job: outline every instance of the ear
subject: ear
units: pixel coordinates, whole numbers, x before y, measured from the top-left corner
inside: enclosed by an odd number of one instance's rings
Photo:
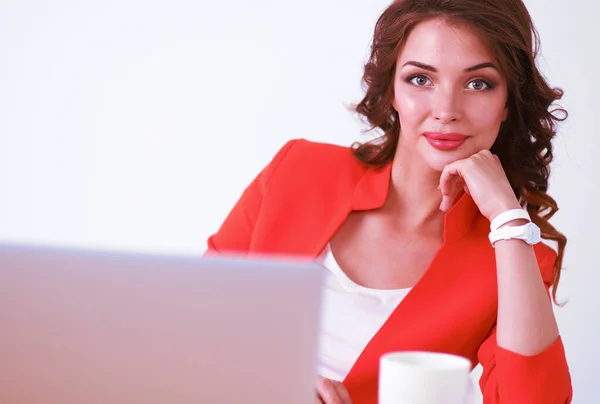
[[[506,106],[504,110],[502,121],[502,122],[506,121],[506,120],[508,116],[508,107]]]
[[[393,89],[392,87],[392,92],[391,97],[392,97],[391,101],[391,105],[396,112],[400,112],[398,111],[398,107],[396,99],[395,88],[395,84]]]
[[[398,112],[398,108],[396,100],[395,91],[396,91],[395,72],[394,74],[394,78],[392,79],[391,86],[391,105],[396,112]]]

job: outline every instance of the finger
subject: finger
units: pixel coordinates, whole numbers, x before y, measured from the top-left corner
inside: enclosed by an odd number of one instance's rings
[[[466,191],[467,186],[461,177],[457,176],[453,176],[446,180],[444,187],[444,191],[442,191],[442,200],[440,204],[440,210],[446,212],[450,210],[456,199],[461,192],[462,191]]]
[[[447,195],[443,196],[443,200],[448,204],[446,208],[450,209],[456,200],[459,194],[460,194],[466,189],[466,184],[462,178],[456,175],[451,181],[451,191]]]
[[[439,187],[442,195],[446,195],[452,192],[453,182],[456,177],[461,177],[460,165],[461,161],[456,161],[456,162],[449,164],[445,166],[440,177],[440,182]]]
[[[341,400],[341,403],[346,404],[351,404],[352,402],[350,395],[344,384],[340,382],[333,382],[333,385],[336,390],[338,395]]]
[[[469,158],[459,160],[447,165],[443,170],[440,179],[439,188],[442,194],[442,201],[440,205],[440,209],[445,212],[449,211],[452,207],[459,194],[463,191],[470,194],[470,191],[468,183],[466,173],[474,165],[473,156]]]
[[[319,397],[324,404],[345,404],[340,398],[334,386],[332,381],[326,378],[319,377],[317,381],[317,392]]]
[[[464,183],[464,192],[468,194],[470,194],[469,188],[468,187],[466,183]]]

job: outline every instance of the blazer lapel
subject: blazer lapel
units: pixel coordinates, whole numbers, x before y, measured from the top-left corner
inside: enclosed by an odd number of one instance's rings
[[[338,178],[326,175],[323,182],[307,184],[312,190],[306,194],[306,188],[299,186],[291,188],[287,186],[285,198],[275,198],[267,200],[262,208],[269,213],[260,224],[261,234],[257,234],[253,244],[253,251],[265,251],[271,254],[279,254],[299,256],[308,259],[314,259],[319,255],[330,239],[344,222],[351,211],[374,209],[382,206],[386,199],[390,181],[391,163],[380,169],[361,167],[358,175],[348,178]],[[302,201],[301,205],[296,201]],[[277,185],[272,188],[278,189]],[[275,200],[273,204],[268,203]]]
[[[486,268],[495,269],[493,250],[484,246],[482,240],[487,243],[487,227],[489,223],[480,214],[470,195],[464,194],[446,215],[444,226],[444,243],[427,271],[399,305],[366,347],[354,365],[344,382],[357,402],[376,402],[379,356],[391,351],[421,349],[428,345],[434,349],[448,352],[454,348],[444,345],[441,338],[436,338],[436,333],[443,332],[440,328],[440,318],[447,320],[446,326],[452,327],[453,317],[462,304],[467,304],[471,286],[477,285],[483,293],[489,292],[490,288],[481,286],[488,282],[495,282],[495,271],[490,275],[474,266],[484,262]],[[380,169],[360,167],[349,177],[324,176],[322,181],[300,184],[301,186],[287,187],[281,184],[274,184],[272,189],[285,189],[286,194],[267,199],[262,209],[269,214],[260,219],[260,232],[253,241],[253,251],[265,251],[274,254],[293,255],[312,260],[316,258],[352,211],[377,209],[384,205],[389,190],[392,163]],[[468,293],[462,293],[465,300],[455,294],[457,290]],[[488,296],[485,301],[495,302],[493,296]],[[468,335],[465,340],[473,341],[473,335]],[[446,302],[445,307],[440,307],[440,302]],[[462,339],[454,338],[458,345]],[[490,325],[495,320],[491,316]]]
[[[471,197],[464,194],[445,217],[444,244],[437,253],[430,266],[413,288],[396,308],[385,323],[366,346],[344,381],[354,400],[361,403],[376,403],[379,366],[379,359],[383,354],[394,351],[423,350],[462,354],[477,337],[478,332],[482,341],[495,321],[497,298],[490,290],[496,291],[495,260],[493,250],[487,241],[487,235],[489,223],[479,212]],[[456,318],[456,313],[463,313],[464,320],[480,323],[479,331],[471,327],[460,327],[461,321]],[[473,308],[474,300],[479,304]],[[480,319],[489,317],[487,322]]]

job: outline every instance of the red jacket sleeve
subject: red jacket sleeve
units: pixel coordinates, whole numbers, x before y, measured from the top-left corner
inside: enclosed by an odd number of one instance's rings
[[[241,253],[248,252],[250,245],[255,224],[260,212],[264,195],[268,188],[270,179],[273,173],[297,140],[293,140],[288,142],[282,147],[271,161],[246,188],[239,199],[222,224],[219,230],[207,239],[208,249],[205,254],[210,255],[229,252],[236,253]]]
[[[496,328],[495,326],[489,336],[480,347],[478,353],[478,358],[483,368],[480,384],[484,404],[567,404],[572,402],[572,388],[569,370],[561,337],[543,351],[533,356],[526,356],[498,347],[496,339]],[[556,257],[555,253],[551,250],[540,263],[540,267],[547,289],[552,281],[552,270]]]

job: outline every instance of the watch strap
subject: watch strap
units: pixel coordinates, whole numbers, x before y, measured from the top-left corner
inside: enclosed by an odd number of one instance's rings
[[[525,209],[512,209],[502,213],[498,215],[491,221],[490,228],[491,231],[494,231],[498,229],[503,225],[513,220],[520,219],[524,219],[530,221],[532,221],[528,213]]]
[[[488,236],[490,242],[495,248],[495,242],[501,240],[518,239],[523,240],[529,244],[535,244],[541,240],[540,235],[539,227],[530,221],[528,224],[517,226],[505,226],[490,232]]]

